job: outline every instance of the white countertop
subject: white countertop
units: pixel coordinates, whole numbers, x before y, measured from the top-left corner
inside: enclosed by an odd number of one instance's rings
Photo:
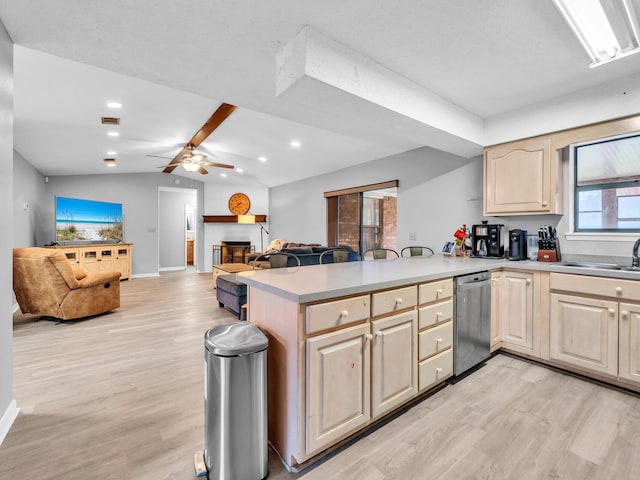
[[[237,280],[253,287],[258,288],[299,303],[305,303],[417,283],[501,268],[547,271],[636,280],[640,280],[640,272],[563,266],[559,263],[554,263],[531,261],[511,261],[504,259],[495,259],[460,257],[449,257],[440,255],[429,257],[417,257],[392,260],[363,261],[298,267],[247,271],[236,274]]]

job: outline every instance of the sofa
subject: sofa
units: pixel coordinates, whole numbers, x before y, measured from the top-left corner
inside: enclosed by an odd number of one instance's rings
[[[79,269],[73,269],[65,254],[54,249],[35,247],[13,249],[13,289],[22,313],[46,316],[64,320],[76,319],[101,314],[120,307],[120,272],[112,271],[89,273]]]
[[[246,256],[245,262],[252,265],[254,260],[274,252],[280,252],[293,254],[297,256],[300,261],[300,266],[312,265],[316,265],[320,263],[320,257],[325,251],[337,248],[349,250],[348,261],[359,261],[360,257],[351,247],[345,246],[322,246],[319,244],[308,244],[302,243],[288,242],[278,239],[271,242],[270,243],[264,253],[254,253]],[[269,268],[269,264],[268,259],[261,258],[256,265],[256,268]],[[287,266],[290,267],[298,266],[294,258],[289,258]],[[332,257],[329,253],[325,258],[324,263],[332,263]]]

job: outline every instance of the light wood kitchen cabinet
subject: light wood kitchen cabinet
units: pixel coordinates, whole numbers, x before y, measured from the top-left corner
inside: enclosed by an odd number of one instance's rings
[[[450,377],[453,373],[453,282],[451,278],[444,279],[419,285],[418,290],[419,313],[418,328],[418,387],[421,392],[435,386]]]
[[[559,155],[551,149],[551,136],[528,139],[487,147],[484,153],[484,216],[562,213],[562,176],[561,161]]]
[[[501,272],[493,272],[491,276],[491,336],[490,351],[493,352],[501,347],[501,292],[502,282],[501,284],[502,277]]]
[[[373,336],[371,352],[372,357],[371,390],[372,417],[376,417],[393,409],[415,396],[418,390],[417,371],[417,348],[416,344],[417,322],[417,310],[410,311],[373,321],[371,327]]]
[[[371,360],[370,355],[371,336],[369,322],[310,338],[306,341],[307,355],[307,372],[308,382],[306,396],[307,404],[306,447],[307,453],[318,451],[330,445],[340,438],[366,424],[371,417],[370,397]]]
[[[550,359],[575,367],[585,372],[591,372],[613,378],[636,389],[640,386],[640,303],[640,290],[637,281],[600,277],[564,274],[550,274],[551,295],[550,310]]]
[[[131,279],[132,269],[132,260],[131,256],[132,244],[90,244],[88,245],[75,245],[71,247],[49,247],[60,251],[66,255],[74,269],[80,269],[89,272],[118,271],[121,272],[121,280]]]
[[[619,369],[618,374],[620,379],[640,385],[640,305],[636,304],[620,303],[619,308]]]
[[[502,347],[535,356],[534,345],[534,273],[504,270],[501,274],[499,293],[499,312],[495,312],[500,316],[500,335]]]
[[[616,376],[618,369],[618,302],[562,294],[552,293],[550,303],[550,359],[602,374]]]

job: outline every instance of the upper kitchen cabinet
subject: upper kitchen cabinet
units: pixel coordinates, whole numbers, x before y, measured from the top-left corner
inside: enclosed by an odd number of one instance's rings
[[[484,157],[484,216],[495,216],[531,214],[562,214],[562,182],[561,157],[552,149],[551,136],[544,136],[507,143],[485,148]]]

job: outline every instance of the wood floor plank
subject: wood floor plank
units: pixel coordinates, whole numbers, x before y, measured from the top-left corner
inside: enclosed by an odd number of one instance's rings
[[[194,479],[193,453],[203,448],[204,401],[203,384],[204,332],[218,324],[237,320],[234,314],[218,307],[209,274],[167,272],[155,277],[122,282],[122,307],[111,314],[66,324],[35,320],[36,316],[14,315],[14,394],[21,412],[0,449],[0,479],[163,479]],[[473,374],[441,390],[363,438],[337,452],[313,468],[295,475],[286,471],[273,451],[269,458],[269,480],[320,479],[358,480],[461,479],[636,479],[640,464],[640,400],[638,395],[612,389],[505,355],[498,355]]]

